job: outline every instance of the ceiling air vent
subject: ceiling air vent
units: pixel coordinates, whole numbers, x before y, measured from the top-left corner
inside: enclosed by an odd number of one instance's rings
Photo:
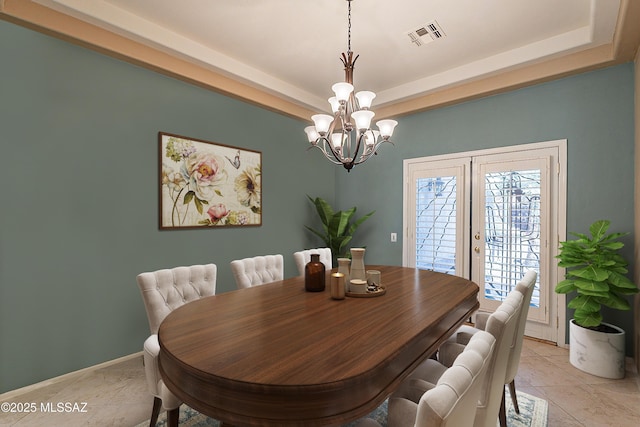
[[[412,43],[416,44],[417,46],[421,46],[427,44],[445,37],[446,36],[444,32],[436,20],[435,20],[423,25],[416,29],[408,32],[407,33]]]

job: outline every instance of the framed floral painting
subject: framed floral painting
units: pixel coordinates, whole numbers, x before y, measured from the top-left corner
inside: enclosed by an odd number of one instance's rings
[[[261,168],[262,152],[244,149],[166,133],[159,132],[160,210],[160,229],[169,229],[212,227],[229,227],[260,226],[262,217]]]

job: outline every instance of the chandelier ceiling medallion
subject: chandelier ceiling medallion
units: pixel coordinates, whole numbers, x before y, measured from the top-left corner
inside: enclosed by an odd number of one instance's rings
[[[315,126],[306,126],[305,131],[312,148],[319,148],[328,160],[337,165],[343,165],[349,172],[355,165],[365,162],[368,158],[377,153],[378,147],[385,142],[391,143],[390,138],[397,123],[393,120],[381,120],[376,123],[378,130],[371,129],[371,122],[375,114],[370,108],[372,102],[376,95],[370,91],[360,91],[354,94],[353,77],[354,64],[360,55],[354,56],[351,50],[351,0],[346,0],[348,4],[348,48],[346,54],[342,53],[341,61],[344,65],[345,75],[345,81],[337,83],[332,86],[335,96],[328,99],[334,115],[318,114],[311,116]]]

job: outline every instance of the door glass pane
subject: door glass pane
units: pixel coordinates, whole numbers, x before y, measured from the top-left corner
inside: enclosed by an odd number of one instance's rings
[[[485,175],[485,278],[485,298],[502,302],[529,268],[540,272],[540,170],[522,170],[520,171],[492,172]],[[531,301],[531,307],[539,307],[540,301],[539,283],[537,283]]]
[[[456,176],[442,176],[444,177],[420,178],[416,180],[416,267],[455,275],[456,255]]]

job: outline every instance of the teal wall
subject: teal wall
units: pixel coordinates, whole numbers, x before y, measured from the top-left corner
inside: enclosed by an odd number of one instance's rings
[[[388,145],[382,147],[379,155],[351,172],[338,174],[336,203],[341,206],[356,206],[364,212],[375,209],[376,213],[366,224],[367,232],[357,236],[354,243],[367,245],[366,261],[371,263],[402,264],[402,187],[403,159],[562,139],[567,139],[568,154],[567,199],[567,230],[588,233],[589,224],[598,219],[609,219],[613,222],[610,231],[634,231],[634,137],[633,64],[629,63],[449,107],[401,118],[394,137],[395,147]],[[632,313],[605,310],[605,320],[627,330],[627,354],[632,352]],[[628,261],[633,260],[633,235],[623,239],[626,245],[623,253]],[[390,243],[389,232],[398,232],[398,243]],[[569,311],[566,318],[573,317]]]
[[[287,277],[297,274],[291,253],[315,243],[303,227],[315,215],[305,194],[319,195],[333,201],[335,168],[306,148],[302,122],[243,103],[0,20],[0,181],[2,186],[0,209],[0,393],[108,360],[140,351],[149,332],[145,312],[134,277],[140,272],[183,265],[213,262],[218,265],[218,293],[236,289],[228,264],[235,258],[273,253],[283,253]],[[250,228],[158,231],[158,130],[263,151],[263,226]]]
[[[358,206],[358,216],[375,209],[377,213],[360,227],[353,245],[367,245],[367,263],[402,264],[402,159],[566,138],[568,142],[568,229],[582,231],[596,218],[611,218],[616,231],[633,230],[633,71],[631,63],[450,107],[402,117],[395,136],[396,146],[384,145],[378,155],[348,174],[324,161],[317,151],[305,151],[303,122],[273,113],[0,20],[0,125],[2,201],[0,205],[0,393],[140,350],[149,328],[134,277],[140,272],[181,265],[211,262],[218,264],[218,292],[235,289],[228,265],[232,259],[266,253],[283,253],[287,277],[296,274],[291,252],[319,244],[302,227],[316,220],[305,194],[324,197],[339,207]],[[157,131],[163,131],[263,151],[263,226],[243,229],[158,231],[157,206]],[[631,313],[614,313],[607,319],[631,331]],[[389,232],[399,233],[399,243],[389,243]],[[626,253],[631,260],[633,239],[628,237]]]

